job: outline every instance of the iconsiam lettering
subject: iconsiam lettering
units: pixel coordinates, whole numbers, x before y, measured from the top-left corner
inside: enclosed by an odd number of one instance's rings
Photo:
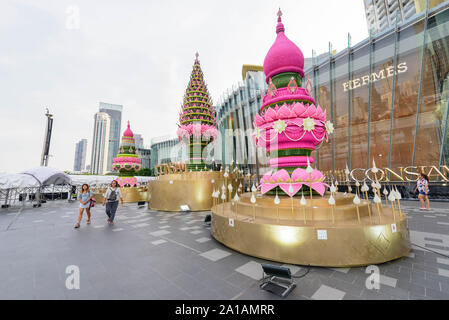
[[[419,172],[425,173],[429,178],[431,182],[449,182],[449,166],[442,166],[439,168],[435,165],[433,166],[415,166],[399,167],[396,169],[387,168],[379,169],[378,180],[386,182],[415,182],[419,176]],[[345,177],[344,170],[326,171],[324,173],[327,180],[337,179],[339,181],[347,181],[362,182],[365,180],[375,181],[375,177],[371,169],[356,168],[351,170],[347,178]]]
[[[184,163],[174,163],[170,162],[172,163],[161,164],[154,167],[154,172],[156,176],[183,172],[187,171],[187,165]]]
[[[349,81],[344,83],[343,82],[343,87],[344,91],[353,90],[369,84],[370,82],[373,83],[383,79],[389,78],[395,75],[395,74],[399,74],[407,72],[408,68],[406,61],[398,64],[395,73],[394,66],[390,66],[381,70],[377,72],[373,72],[370,76],[369,74]]]

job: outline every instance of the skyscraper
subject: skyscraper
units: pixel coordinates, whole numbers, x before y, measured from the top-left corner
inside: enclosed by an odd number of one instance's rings
[[[76,143],[75,153],[74,164],[74,171],[81,171],[85,169],[86,152],[87,146],[87,139],[83,139]]]
[[[92,143],[91,166],[91,173],[96,174],[103,174],[111,170],[107,167],[112,165],[112,161],[113,160],[109,161],[110,138],[111,126],[111,116],[104,112],[97,112],[94,117],[94,130]]]
[[[108,114],[110,117],[110,129],[108,141],[109,145],[108,147],[107,160],[107,164],[104,171],[112,171],[112,166],[113,160],[118,152],[120,143],[121,131],[121,119],[123,106],[121,105],[112,104],[101,102],[99,104],[99,111]]]
[[[135,144],[136,148],[143,148],[143,138],[141,134],[134,134]]]
[[[367,22],[368,30],[372,29],[373,34],[383,31],[389,27],[395,25],[396,18],[396,14],[398,14],[398,23],[405,21],[414,15],[416,12],[415,2],[419,2],[419,0],[363,0],[365,5],[365,11]]]

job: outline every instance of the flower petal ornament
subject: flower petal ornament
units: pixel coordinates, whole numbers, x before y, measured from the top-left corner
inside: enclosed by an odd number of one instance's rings
[[[276,195],[274,199],[274,203],[277,205],[281,204],[280,203],[280,199],[276,191]]]
[[[307,202],[305,198],[303,192],[300,200],[300,204],[303,206],[304,206],[308,203]]]
[[[366,185],[366,181],[365,180],[361,188],[362,193],[363,192],[365,192],[369,191],[369,188],[367,184]]]
[[[331,193],[333,193],[337,192],[337,187],[335,186],[333,182],[332,181],[332,185],[331,185],[329,190],[330,190]]]
[[[279,186],[284,192],[290,196],[294,196],[302,187],[304,185],[308,186],[315,190],[321,195],[323,195],[325,191],[325,186],[330,187],[325,183],[323,182],[325,178],[323,174],[318,170],[312,168],[310,175],[306,170],[301,168],[296,168],[290,176],[288,172],[284,169],[282,169],[273,174],[272,175],[272,171],[267,172],[261,179],[261,193],[264,194],[273,189]],[[289,190],[290,185],[293,191]]]
[[[315,128],[315,120],[309,117],[305,119],[304,119],[302,124],[304,129],[304,131],[309,131],[309,132],[314,130]]]
[[[334,127],[333,123],[328,120],[327,119],[325,126],[326,130],[328,134],[332,134],[334,131]]]
[[[331,194],[328,200],[328,203],[331,205],[335,205],[336,203],[334,198],[332,194]]]
[[[284,132],[287,126],[285,122],[286,121],[281,120],[277,120],[279,121],[274,122],[273,126],[274,132],[275,130],[278,134]]]

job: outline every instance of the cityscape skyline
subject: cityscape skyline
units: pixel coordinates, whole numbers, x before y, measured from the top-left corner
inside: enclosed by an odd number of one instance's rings
[[[266,51],[271,46],[271,40],[265,36],[272,33],[272,28],[261,21],[271,19],[280,6],[284,12],[284,20],[291,26],[287,32],[290,38],[300,45],[306,57],[311,57],[313,48],[318,54],[326,52],[329,39],[337,51],[344,49],[347,42],[345,35],[350,31],[354,44],[368,36],[363,1],[355,0],[340,5],[329,0],[328,9],[317,19],[297,19],[305,12],[321,11],[322,3],[297,3],[290,1],[269,2],[219,3],[198,2],[206,12],[199,17],[194,16],[195,7],[182,4],[142,4],[132,7],[120,4],[90,3],[81,0],[74,4],[66,1],[55,3],[45,1],[31,5],[25,1],[1,3],[0,8],[7,18],[1,22],[2,29],[0,37],[5,45],[0,55],[0,67],[5,71],[0,78],[0,84],[7,89],[4,99],[4,115],[0,121],[10,135],[0,138],[0,145],[14,144],[28,146],[19,151],[19,160],[2,159],[0,171],[14,173],[37,165],[44,131],[44,106],[48,106],[55,118],[49,165],[65,170],[71,169],[74,155],[73,144],[81,138],[90,136],[93,129],[92,117],[97,110],[98,101],[110,101],[124,106],[122,118],[133,122],[133,127],[148,141],[157,136],[176,132],[176,123],[171,114],[177,110],[186,85],[194,55],[197,50],[212,97],[217,100],[226,90],[239,82],[241,67],[245,63],[261,65]],[[17,119],[17,112],[27,115],[20,120],[30,134],[23,134],[14,123]],[[188,39],[194,35],[202,45],[192,45]],[[354,13],[351,19],[334,18],[345,16],[348,10]],[[336,21],[332,28],[322,21]],[[123,122],[119,132],[124,130]],[[308,27],[302,32],[305,23]]]
[[[87,139],[81,139],[77,144],[76,142],[75,153],[73,171],[84,171],[86,167],[86,163],[87,143]]]

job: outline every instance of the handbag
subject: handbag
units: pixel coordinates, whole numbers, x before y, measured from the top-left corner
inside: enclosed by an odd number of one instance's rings
[[[93,196],[90,201],[90,207],[94,207],[96,203],[96,200]]]

